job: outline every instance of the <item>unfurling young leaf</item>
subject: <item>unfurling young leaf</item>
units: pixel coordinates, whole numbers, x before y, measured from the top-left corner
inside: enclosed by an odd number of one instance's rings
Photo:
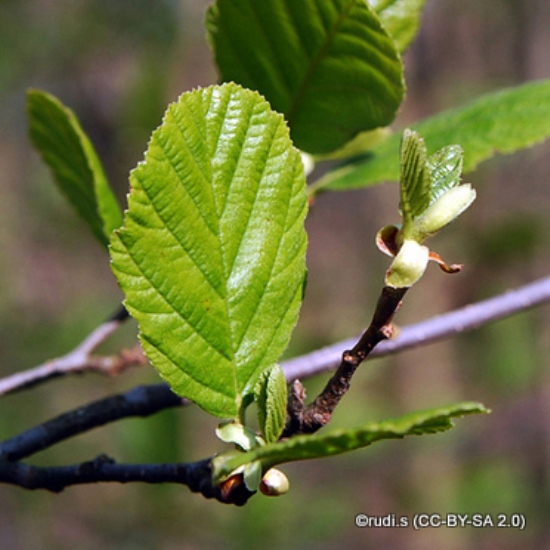
[[[299,152],[293,147],[285,122],[259,94],[231,83],[185,93],[169,108],[160,127],[154,132],[144,159],[131,174],[131,191],[123,228],[114,234],[111,245],[112,267],[126,296],[125,305],[139,323],[141,341],[148,358],[176,393],[190,399],[215,416],[239,419],[245,404],[250,403],[259,374],[277,361],[287,344],[298,315],[305,278],[306,233],[303,225],[307,207],[303,169]]]
[[[254,432],[245,426],[235,421],[225,421],[216,428],[216,434],[219,439],[226,443],[233,443],[245,451],[250,450],[260,443],[259,442]]]
[[[27,109],[29,120],[29,131],[32,142],[50,169],[59,188],[84,220],[88,223],[93,233],[100,242],[107,247],[111,232],[122,225],[122,216],[118,204],[108,183],[100,161],[92,144],[81,127],[75,114],[52,95],[39,90],[29,90],[27,94]]]
[[[424,141],[416,132],[406,129],[403,134],[401,148],[400,163],[401,167],[400,178],[400,205],[404,225],[412,223],[412,220],[427,208],[430,203],[431,197],[432,183],[431,174],[426,165],[427,156],[426,147]]]
[[[436,261],[444,272],[454,273],[460,270],[460,265],[447,265],[438,254],[432,252],[422,244],[425,239],[436,233],[468,208],[477,195],[469,184],[459,185],[462,165],[462,149],[458,146],[447,146],[428,158],[424,141],[417,132],[406,129],[403,135],[400,162],[401,169],[400,186],[402,224],[398,226],[386,226],[379,231],[376,237],[376,244],[381,251],[395,258],[386,274],[386,285],[395,288],[404,288],[412,286],[422,277],[430,259]]]
[[[262,373],[259,378],[255,388],[255,399],[258,409],[258,418],[261,432],[266,442],[270,443],[278,440],[284,428],[286,419],[287,395],[287,385],[283,371],[280,366],[276,364]]]
[[[426,166],[432,177],[431,204],[446,192],[460,183],[460,178],[462,174],[463,164],[463,149],[458,145],[450,145],[441,149],[432,155],[427,159]]]
[[[460,186],[460,180],[462,165],[462,149],[456,145],[445,147],[427,159],[425,142],[417,132],[406,129],[403,134],[401,150],[401,165],[400,188],[403,225],[400,238],[416,240],[420,245],[424,239],[438,231],[453,220],[469,206],[475,197],[475,193],[468,184]]]

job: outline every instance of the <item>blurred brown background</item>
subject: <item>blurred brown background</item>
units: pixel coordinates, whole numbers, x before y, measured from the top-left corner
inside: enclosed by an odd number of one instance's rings
[[[550,547],[550,443],[549,310],[543,307],[446,342],[365,365],[333,421],[335,426],[350,426],[463,400],[480,400],[494,411],[490,416],[462,419],[450,433],[379,444],[347,456],[286,466],[293,489],[281,499],[254,498],[242,509],[221,506],[175,486],[103,485],[70,488],[58,495],[0,486],[0,547],[18,550],[43,549],[242,548],[260,544],[265,548],[425,548],[428,542],[442,549]],[[184,91],[217,81],[202,22],[207,2],[187,0],[80,0],[1,0],[0,9],[0,377],[25,369],[68,351],[115,309],[121,297],[108,267],[108,258],[60,195],[27,139],[24,106],[26,88],[37,87],[50,91],[75,110],[100,153],[122,205],[127,188],[127,173],[142,157],[150,131],[159,124],[166,105]],[[404,325],[492,295],[547,274],[549,265],[550,142],[510,157],[496,157],[466,177],[478,189],[478,199],[458,223],[431,243],[448,261],[466,263],[464,273],[449,278],[433,267],[408,296],[396,322]],[[550,75],[550,3],[546,0],[432,0],[427,6],[421,32],[406,56],[408,95],[396,125],[400,127],[446,108],[461,105],[483,93]],[[357,333],[368,320],[388,262],[372,245],[376,230],[397,220],[397,188],[388,184],[363,191],[321,195],[310,215],[309,287],[301,318],[289,353],[300,353]],[[217,421],[192,408],[165,412],[151,419],[124,421],[79,437],[32,458],[32,463],[53,465],[84,461],[106,452],[122,463],[196,460],[221,449],[212,431]],[[0,401],[0,432],[3,439],[78,405],[144,383],[159,381],[154,369],[146,367],[112,380],[89,376],[58,381]],[[356,513],[409,515],[420,513],[522,513],[527,517],[526,532],[509,529],[357,529],[353,523]],[[134,344],[136,328],[132,322],[101,350],[107,352]],[[323,379],[306,381],[311,396]]]

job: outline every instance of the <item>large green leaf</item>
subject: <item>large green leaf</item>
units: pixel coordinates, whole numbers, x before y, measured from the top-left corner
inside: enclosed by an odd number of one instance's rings
[[[217,63],[223,80],[237,82],[246,87],[260,91],[276,110],[284,114],[290,126],[292,138],[299,148],[313,154],[330,153],[343,145],[359,132],[387,125],[393,120],[404,93],[402,64],[394,43],[374,12],[364,0],[218,0],[208,11],[207,24]]]
[[[445,431],[453,427],[452,418],[470,414],[490,412],[482,404],[465,402],[447,407],[414,412],[399,418],[365,425],[360,428],[335,430],[324,434],[302,435],[255,448],[248,452],[230,452],[219,455],[212,460],[213,476],[215,480],[220,480],[229,475],[236,469],[245,464],[256,461],[261,461],[264,471],[281,463],[332,456],[364,447],[381,440],[402,438],[408,435],[421,435]]]
[[[299,153],[292,145],[283,117],[271,110],[268,103],[258,94],[233,83],[183,94],[168,110],[161,126],[154,132],[143,162],[131,174],[131,192],[123,229],[115,233],[111,247],[113,269],[126,296],[125,305],[139,323],[143,347],[149,359],[176,392],[194,401],[210,413],[222,417],[237,417],[244,401],[250,402],[258,375],[276,361],[286,346],[297,318],[305,275],[306,236],[303,224],[307,208],[303,169]]]
[[[368,2],[378,15],[385,28],[393,38],[400,52],[404,52],[416,35],[419,27],[421,14],[427,0],[368,0]]]
[[[82,129],[75,114],[52,95],[39,90],[29,90],[27,96],[27,105],[30,135],[33,143],[50,169],[59,188],[79,213],[89,224],[94,234],[104,245],[108,244],[110,235],[114,229],[120,227],[122,220],[120,209],[107,181],[101,164],[92,144]]]
[[[545,139],[550,136],[550,80],[533,82],[514,88],[487,95],[463,107],[444,112],[411,126],[423,136],[430,153],[450,143],[459,143],[464,151],[464,172],[471,171],[480,163],[497,153],[510,153],[530,146]],[[395,134],[373,149],[371,154],[359,162],[347,165],[332,172],[314,184],[312,191],[324,188],[333,189],[348,189],[364,187],[385,181],[397,181],[399,177],[399,153],[400,135]]]

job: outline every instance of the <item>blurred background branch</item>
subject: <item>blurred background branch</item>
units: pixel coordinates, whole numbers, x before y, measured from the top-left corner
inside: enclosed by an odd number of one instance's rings
[[[126,310],[122,307],[113,317],[94,330],[75,348],[64,356],[50,360],[45,363],[24,371],[16,373],[0,380],[0,396],[26,389],[61,376],[72,374],[82,374],[86,372],[96,372],[104,375],[113,376],[133,366],[144,365],[147,361],[138,345],[130,350],[122,350],[115,355],[107,356],[93,356],[94,351],[114,333],[128,317]]]

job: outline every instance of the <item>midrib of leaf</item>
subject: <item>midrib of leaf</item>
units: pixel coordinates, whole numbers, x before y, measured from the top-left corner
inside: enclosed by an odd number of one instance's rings
[[[269,159],[273,147],[276,142],[273,138],[278,130],[278,124],[271,124],[269,128],[264,129],[263,135],[268,137],[269,146],[264,151],[262,162],[258,162],[262,167],[259,177],[254,179],[256,185],[253,190],[254,198],[248,212],[246,223],[240,233],[238,245],[232,257],[228,257],[229,251],[222,247],[222,255],[227,276],[227,289],[233,287],[235,278],[239,278],[236,272],[239,268],[238,264],[246,234],[250,227],[251,220],[255,218],[257,214],[256,209],[261,207],[258,203],[259,187],[268,167],[264,159]],[[239,336],[235,322],[230,322],[230,337],[234,353],[238,353],[264,301],[267,287],[272,279],[278,253],[271,257],[269,276],[265,277],[262,283],[261,298],[256,302],[254,311],[248,317],[248,322]],[[247,142],[250,135],[247,131],[239,145],[240,155],[234,166],[234,170],[231,178],[232,184],[229,189],[220,219],[220,228],[223,228],[226,224],[224,219],[231,196],[235,193],[234,189],[240,186],[233,184],[241,166],[245,161],[243,157],[244,149],[241,144]],[[281,232],[285,231],[290,205],[291,196],[285,206],[285,224],[281,228]],[[246,125],[249,129],[257,127],[249,124],[255,114],[251,109]],[[230,304],[226,301],[228,319],[232,319]],[[277,250],[279,252],[283,238],[278,238]],[[260,360],[266,355],[269,348],[265,348]],[[235,376],[238,376],[237,369],[235,369]],[[281,318],[278,327],[283,322]]]
[[[166,227],[181,247],[190,257],[197,268],[203,275],[206,280],[219,297],[224,298],[226,294],[226,290],[223,284],[219,286],[214,283],[210,274],[206,273],[203,267],[196,257],[193,247],[181,241],[174,228],[170,224],[170,220],[165,220],[160,214],[155,204],[151,195],[147,195],[159,219],[163,221]],[[208,219],[204,212],[200,207],[195,198],[184,185],[181,185],[182,190],[190,197],[191,201],[200,215],[200,219],[204,221],[207,228],[213,236],[219,237],[219,227],[213,227],[208,223]],[[169,161],[171,166],[181,184],[182,177],[169,153],[163,144],[159,140],[159,144],[165,156]],[[194,162],[201,172],[199,163]],[[210,189],[210,185],[206,185],[204,189]],[[188,145],[184,138],[183,141]]]
[[[282,63],[282,61],[271,41],[271,33],[266,31],[266,29],[262,22],[261,18],[258,14],[256,7],[257,4],[253,3],[251,6],[252,12],[257,23],[258,28],[264,37],[266,43],[272,54],[272,59],[277,63],[280,80],[286,89],[289,96],[292,96],[293,91],[291,76],[289,72],[285,68]],[[248,73],[251,78],[254,78],[254,75],[250,75],[246,65],[247,65],[244,61],[241,65],[241,69]],[[287,5],[286,0],[281,3],[281,9],[286,9]],[[292,20],[292,16],[288,19]],[[287,116],[287,122],[289,119]]]
[[[216,205],[216,196],[212,191],[212,173],[205,173],[202,166],[197,160],[195,155],[189,146],[189,143],[185,136],[184,127],[181,120],[179,120],[173,112],[172,114],[182,140],[189,152],[193,160],[194,165],[201,177],[203,184],[205,181],[206,185],[202,185],[203,191],[209,195],[212,202]],[[182,185],[182,189],[190,198],[211,234],[218,238],[220,230],[219,225],[219,218],[206,216],[204,211],[200,207],[194,195],[190,193],[186,187]],[[183,180],[183,175],[179,173],[174,162],[170,157],[166,149],[163,149],[166,157],[170,159],[173,168],[181,184]],[[198,133],[200,131],[195,122],[195,116],[189,117],[193,122]],[[182,106],[187,109],[190,107],[186,104]]]
[[[308,69],[296,91],[292,94],[293,98],[287,114],[287,120],[292,127],[295,114],[303,100],[307,87],[319,65],[325,57],[338,31],[349,14],[355,4],[355,0],[351,0],[347,5],[346,9],[341,13],[330,31],[327,35],[317,54],[308,67]],[[318,10],[319,20],[323,20]],[[307,58],[307,50],[304,49]],[[314,3],[316,9],[318,5]]]
[[[248,228],[252,217],[252,213],[256,204],[258,195],[258,189],[260,184],[261,178],[254,180],[255,184],[254,193],[254,201],[249,209],[247,220],[243,230],[240,235],[239,243],[235,254],[232,259],[227,257],[228,252],[227,247],[223,246],[224,239],[219,239],[221,251],[220,250],[226,276],[226,295],[230,286],[234,273],[235,263],[239,255]],[[229,321],[229,337],[231,342],[235,395],[240,397],[239,384],[237,369],[235,363],[235,355],[245,337],[249,327],[244,331],[238,344],[235,332],[235,322],[231,321],[232,317],[229,301],[225,300],[227,318]],[[234,168],[231,178],[231,184],[225,196],[225,201],[223,205],[219,219],[220,234],[225,225],[224,220],[232,191],[236,176],[239,171],[239,166],[243,160],[243,153],[244,149],[242,144],[247,142],[247,132],[239,143],[233,145],[239,147],[239,156],[233,166]],[[230,106],[231,98],[229,98],[223,118],[225,126],[227,119],[227,112]],[[252,109],[248,114],[248,118],[246,121],[247,128],[250,128],[250,122],[254,114]],[[223,125],[220,125],[220,132],[218,135],[216,152],[221,142],[219,138],[223,133]],[[262,163],[262,175],[265,169],[265,163]],[[217,154],[212,157],[217,159]]]
[[[166,218],[159,210],[157,203],[157,197],[147,193],[147,189],[143,182],[140,182],[142,191],[147,195],[150,204],[158,218],[170,233],[172,237],[186,253],[203,276],[206,282],[220,298],[225,298],[227,290],[222,280],[220,285],[216,285],[212,279],[212,275],[205,272],[193,249],[192,244],[183,242],[175,228],[170,224],[171,220]],[[129,254],[142,274],[157,291],[170,309],[186,324],[193,329],[212,350],[216,354],[221,356],[231,362],[234,362],[234,355],[226,355],[197,326],[193,324],[189,318],[183,315],[173,303],[169,300],[161,289],[148,274],[143,267],[127,247]],[[215,200],[211,184],[212,178],[208,179],[201,165],[197,160],[196,155],[189,146],[189,141],[186,137],[180,120],[174,117],[177,126],[181,136],[180,144],[185,144],[196,167],[203,178],[207,181],[207,185],[202,185],[202,191],[209,193],[211,200]],[[213,236],[219,237],[219,226],[213,227],[208,223],[209,217],[200,207],[195,198],[184,185],[180,185],[181,189],[191,200],[201,220]],[[157,142],[180,184],[184,178],[170,152],[163,141],[161,133]],[[159,345],[155,345],[158,351],[164,354],[172,363],[176,363],[176,358],[169,353],[163,351]],[[138,174],[134,172],[133,177],[138,179]],[[191,373],[187,372],[188,377],[194,378]],[[226,396],[232,398],[232,394],[228,392]],[[226,311],[226,324],[228,319]],[[194,115],[190,119],[195,120]],[[209,221],[220,221],[215,219]],[[172,111],[171,116],[175,116]]]

